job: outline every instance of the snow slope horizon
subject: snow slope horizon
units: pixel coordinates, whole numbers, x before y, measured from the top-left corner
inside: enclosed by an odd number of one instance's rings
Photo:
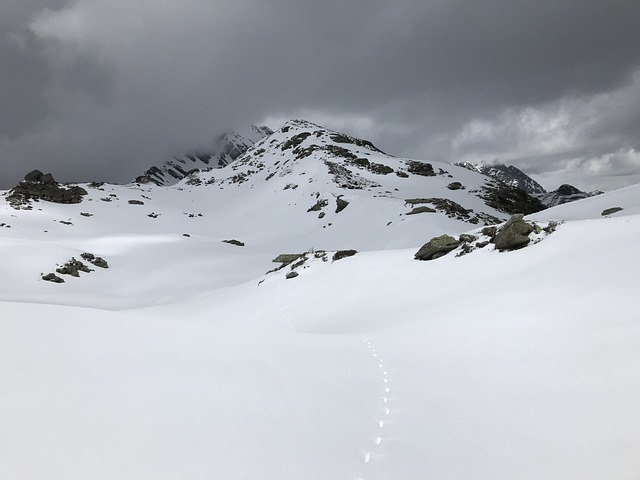
[[[635,310],[640,254],[634,244],[640,232],[640,185],[545,210],[527,218],[562,222],[553,234],[522,250],[500,253],[489,246],[458,258],[451,254],[427,263],[412,259],[418,247],[433,235],[461,233],[482,227],[439,214],[408,215],[404,199],[447,192],[448,177],[396,179],[371,190],[337,191],[323,169],[291,160],[293,176],[263,169],[241,184],[182,185],[171,188],[103,185],[79,205],[35,204],[32,211],[1,210],[0,251],[3,274],[0,283],[0,392],[0,476],[23,479],[172,479],[185,478],[425,479],[636,479],[640,473],[640,387],[638,383],[640,327]],[[334,262],[311,259],[294,279],[285,279],[287,269],[264,275],[275,254],[325,247],[329,249],[356,247],[360,254]],[[104,255],[111,267],[56,285],[38,280],[39,272],[84,251]],[[341,214],[329,208],[306,212],[320,198],[333,199],[332,193],[343,194],[350,204]],[[464,208],[485,209],[469,189],[451,192]],[[464,185],[477,185],[477,176],[450,170]],[[228,173],[234,176],[257,168],[247,163]],[[246,241],[245,248],[220,242],[230,237]],[[219,171],[193,177],[205,184]],[[604,218],[601,211],[613,206],[623,209]],[[282,190],[295,177],[299,188]],[[358,170],[365,181],[380,178]],[[128,199],[143,201],[145,205],[129,205]],[[225,201],[211,203],[213,192]]]

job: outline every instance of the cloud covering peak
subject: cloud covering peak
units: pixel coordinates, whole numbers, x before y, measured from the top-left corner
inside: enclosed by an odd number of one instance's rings
[[[126,0],[11,0],[0,5],[0,59],[6,67],[0,75],[2,114],[0,121],[0,160],[4,166],[0,182],[13,183],[30,168],[50,169],[59,179],[128,181],[149,166],[191,149],[208,146],[220,132],[243,124],[271,122],[272,128],[289,118],[301,117],[368,138],[393,154],[450,161],[499,161],[529,168],[549,189],[570,179],[581,188],[611,188],[633,182],[640,170],[638,136],[640,129],[640,33],[635,20],[640,17],[640,4],[632,1],[565,0],[548,4],[535,1],[490,0],[483,2],[401,0],[393,3],[371,0],[313,2],[238,0],[204,1]]]

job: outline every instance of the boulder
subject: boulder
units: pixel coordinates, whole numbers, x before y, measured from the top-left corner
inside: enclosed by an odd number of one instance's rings
[[[339,213],[345,209],[349,204],[349,202],[343,199],[340,196],[336,198],[336,209],[335,213]]]
[[[522,214],[516,214],[511,217],[498,232],[492,240],[496,248],[501,251],[510,251],[525,247],[530,241],[529,236],[528,235],[534,231],[534,227],[525,221]]]
[[[414,207],[410,212],[405,213],[407,214],[405,215],[413,215],[423,213],[434,213],[437,211],[436,210],[430,207],[424,206]]]
[[[339,250],[335,252],[332,259],[335,261],[352,256],[356,255],[358,251],[354,250],[350,249],[351,250]]]
[[[623,210],[623,208],[619,207],[611,207],[613,208],[609,208],[602,211],[601,215],[604,216],[612,215],[613,214]]]
[[[445,255],[451,251],[456,249],[460,244],[460,241],[446,234],[433,238],[419,249],[414,258],[418,260],[432,260]]]
[[[245,246],[245,243],[235,239],[230,239],[226,240],[223,240],[222,242],[236,246],[243,247]]]

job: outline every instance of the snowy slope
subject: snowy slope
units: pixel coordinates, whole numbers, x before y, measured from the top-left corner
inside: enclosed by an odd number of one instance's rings
[[[508,218],[477,196],[486,178],[462,168],[432,163],[436,176],[396,175],[408,170],[409,160],[390,157],[365,144],[336,142],[329,131],[282,150],[294,136],[319,127],[296,121],[228,168],[194,174],[175,187],[89,185],[87,198],[76,206],[34,202],[32,211],[0,207],[0,356],[0,478],[22,479],[329,479],[517,479],[636,480],[640,474],[640,386],[638,382],[640,327],[635,310],[640,255],[634,243],[640,232],[640,199],[637,186],[549,209],[528,218],[563,222],[543,240],[521,250],[501,253],[488,246],[460,257],[452,255],[421,263],[412,256],[433,235],[479,230],[482,226],[438,212],[409,215],[408,198],[448,198],[476,214]],[[289,268],[266,274],[275,255],[312,249],[356,248],[359,254],[337,261],[309,260],[292,280],[284,278]],[[57,284],[39,280],[41,274],[84,251],[105,257],[110,266]],[[386,165],[395,171],[385,175],[352,165],[335,144],[374,164]],[[348,169],[337,180],[326,160]],[[350,203],[340,214],[335,212],[339,195]],[[603,218],[601,210],[618,206],[624,209]],[[233,238],[246,242],[244,248],[221,242]],[[466,188],[451,190],[446,186],[457,180]],[[306,212],[323,198],[329,205]]]

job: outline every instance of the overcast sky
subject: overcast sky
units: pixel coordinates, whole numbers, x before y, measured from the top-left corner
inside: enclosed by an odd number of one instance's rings
[[[289,118],[302,118],[369,139],[390,154],[430,160],[500,162],[520,166],[550,190],[567,181],[583,189],[611,189],[640,181],[640,0],[322,0],[0,0],[0,188],[9,188],[33,167],[52,172],[59,181],[107,180],[125,183],[151,166],[186,151],[210,145],[218,132],[253,123],[278,127]]]

